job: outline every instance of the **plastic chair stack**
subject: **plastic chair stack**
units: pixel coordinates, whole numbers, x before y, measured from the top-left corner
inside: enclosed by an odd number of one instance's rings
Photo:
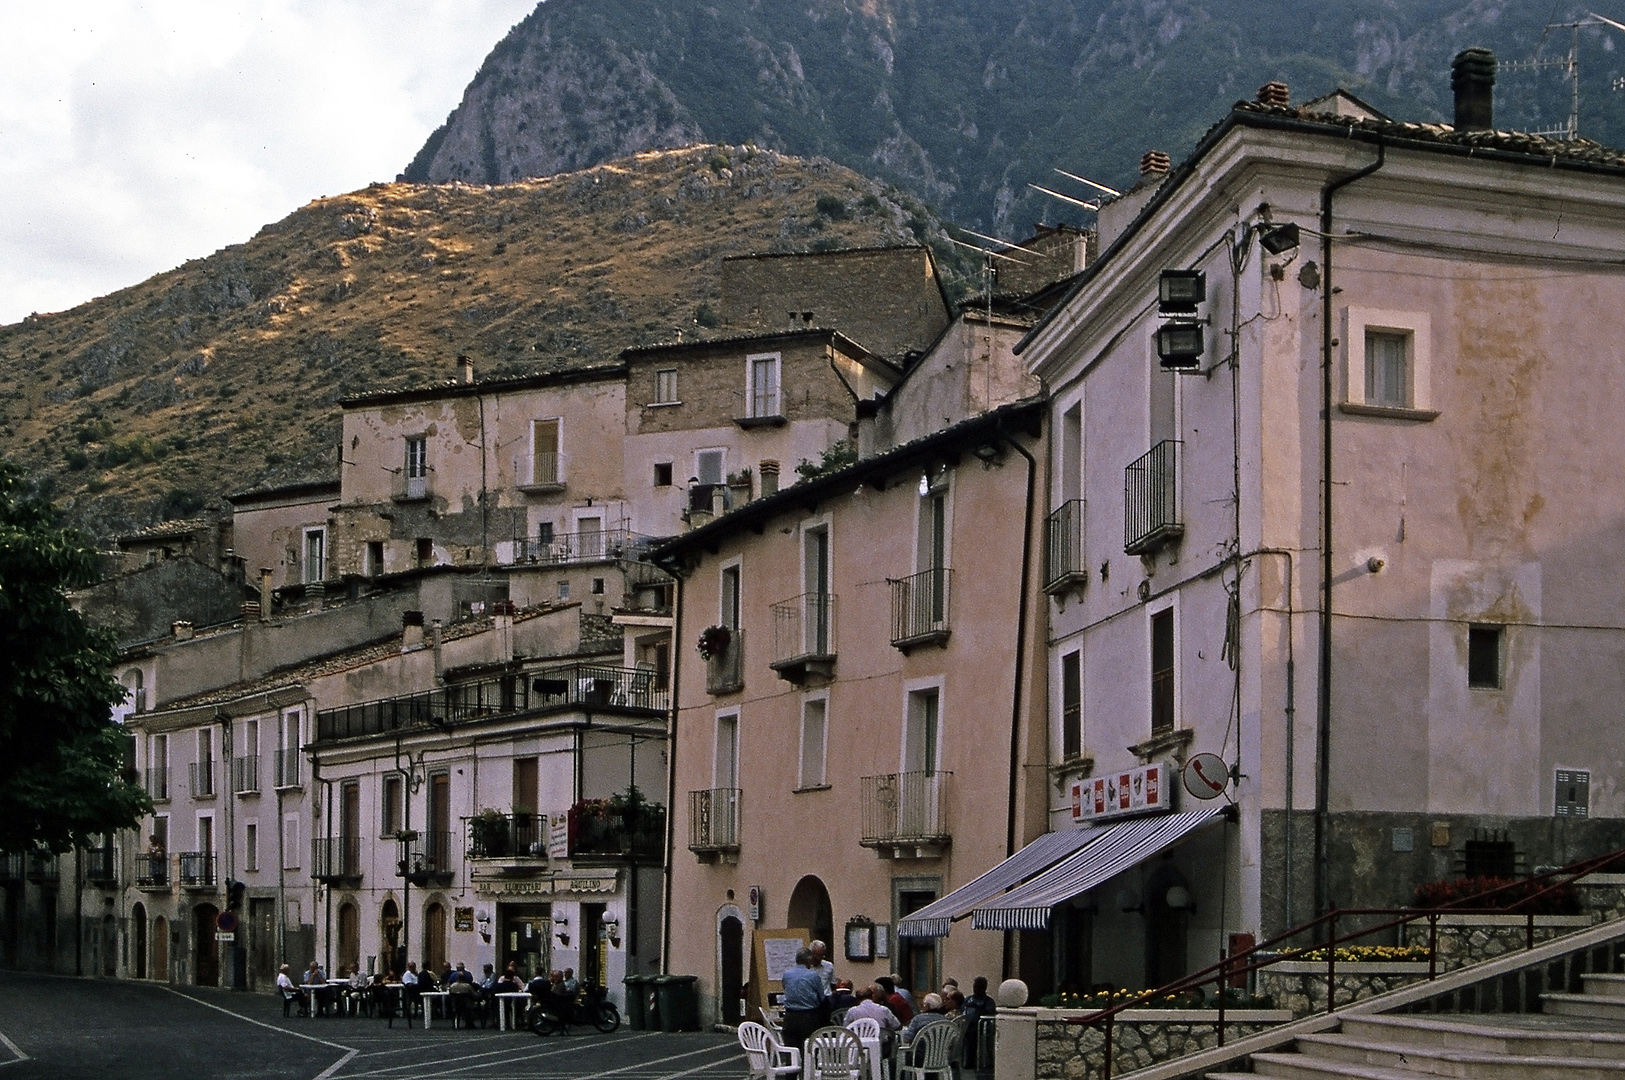
[[[801,1054],[797,1050],[779,1044],[771,1031],[762,1025],[747,1020],[738,1026],[738,1039],[746,1055],[749,1069],[748,1080],[776,1080],[780,1077],[795,1077],[802,1072]]]

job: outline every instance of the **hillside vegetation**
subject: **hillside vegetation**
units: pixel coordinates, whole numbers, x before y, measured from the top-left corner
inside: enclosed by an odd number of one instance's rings
[[[34,317],[0,329],[0,453],[20,460],[77,521],[103,537],[162,518],[185,515],[254,484],[337,475],[338,399],[362,391],[417,385],[453,377],[459,354],[472,357],[480,378],[605,361],[627,346],[713,332],[723,255],[933,241],[944,251],[941,227],[919,203],[841,167],[749,147],[699,146],[638,156],[570,174],[500,186],[384,184],[309,204],[249,240],[63,313]]]

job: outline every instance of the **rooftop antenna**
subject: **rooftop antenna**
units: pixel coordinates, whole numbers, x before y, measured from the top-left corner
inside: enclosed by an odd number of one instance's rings
[[[1034,183],[1029,183],[1028,186],[1044,194],[1085,209],[1098,212],[1101,205],[1097,202],[1089,202],[1072,197]]]
[[[1570,33],[1570,48],[1565,56],[1545,58],[1537,56],[1527,60],[1498,62],[1498,69],[1505,71],[1537,71],[1547,69],[1559,69],[1570,86],[1570,112],[1566,123],[1558,127],[1534,131],[1530,134],[1573,140],[1577,139],[1580,103],[1578,59],[1578,33],[1580,28],[1590,26],[1608,26],[1625,32],[1625,24],[1588,11],[1583,18],[1561,23],[1550,23],[1545,26],[1542,38],[1536,49],[1537,54],[1552,29],[1568,29]],[[1625,78],[1613,80],[1613,90],[1625,89]]]
[[[1098,190],[1104,194],[1114,198],[1119,197],[1122,192],[1084,177],[1056,167],[1053,171],[1068,178]]]
[[[959,231],[994,244],[1000,245],[1005,251],[1002,257],[1026,264],[1030,264],[1027,260],[1017,259],[1007,253],[1012,250],[1022,250],[1019,245],[990,235],[980,233],[962,226],[957,226]]]

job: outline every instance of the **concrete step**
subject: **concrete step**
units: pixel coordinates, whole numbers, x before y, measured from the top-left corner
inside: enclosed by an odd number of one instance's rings
[[[1266,1076],[1286,1080],[1436,1080],[1436,1075],[1412,1069],[1383,1065],[1340,1062],[1293,1053],[1263,1053],[1250,1056],[1254,1076]]]
[[[1303,1035],[1295,1043],[1304,1056],[1342,1062],[1412,1070],[1435,1076],[1467,1078],[1474,1080],[1625,1080],[1625,1061],[1614,1061],[1591,1057],[1569,1057],[1537,1054],[1526,1055],[1422,1045],[1406,1042],[1382,1042],[1345,1034]]]
[[[1589,995],[1625,999],[1625,975],[1617,974],[1596,973],[1581,975],[1584,986],[1584,994]]]
[[[1470,1019],[1447,1016],[1386,1015],[1344,1017],[1340,1034],[1376,1042],[1404,1043],[1427,1048],[1450,1048],[1473,1052],[1520,1056],[1552,1056],[1625,1061],[1625,1032],[1601,1031],[1565,1027],[1560,1017],[1519,1015],[1501,1018],[1485,1014]]]
[[[1546,993],[1541,995],[1543,1013],[1554,1016],[1566,1016],[1587,1017],[1619,1021],[1625,1031],[1625,997],[1619,998],[1597,994]]]

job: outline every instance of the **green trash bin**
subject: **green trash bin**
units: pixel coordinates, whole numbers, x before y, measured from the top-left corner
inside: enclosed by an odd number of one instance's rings
[[[689,975],[656,976],[660,1018],[660,1029],[664,1032],[699,1031],[698,1008],[696,993],[697,976]]]
[[[661,984],[670,977],[662,975],[643,976],[641,990],[644,1004],[646,1030],[653,1031],[667,1030],[663,1028],[660,995]]]
[[[646,1029],[647,1003],[647,991],[645,985],[648,981],[648,977],[640,975],[629,975],[622,980],[625,987],[625,1018],[630,1030],[641,1031]]]

